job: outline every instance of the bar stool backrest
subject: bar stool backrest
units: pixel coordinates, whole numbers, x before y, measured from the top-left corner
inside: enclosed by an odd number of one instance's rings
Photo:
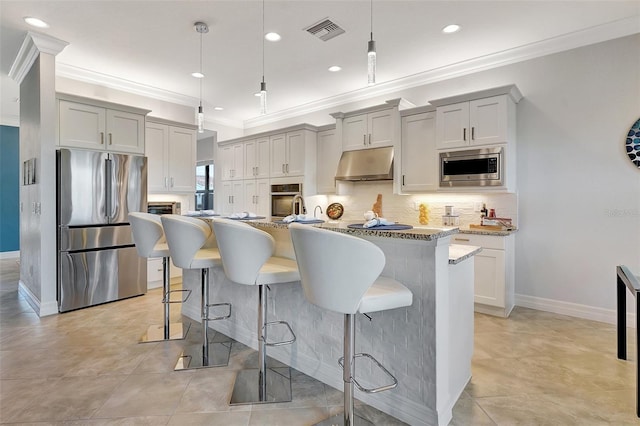
[[[225,274],[230,280],[240,284],[255,285],[256,280],[263,265],[273,254],[275,250],[275,240],[270,234],[244,223],[227,219],[213,219],[213,226]]]
[[[156,245],[164,240],[164,233],[162,223],[159,215],[152,214],[141,212],[133,212],[128,214],[128,219],[131,226],[134,242],[139,256],[145,258],[153,257],[152,254]]]
[[[200,250],[211,234],[211,228],[203,221],[199,219],[178,215],[162,215],[161,218],[170,252],[173,263],[178,267],[185,269],[192,269],[191,264],[198,250]]]
[[[357,313],[361,300],[366,292],[379,276],[385,266],[385,256],[381,249],[372,243],[363,239],[333,231],[313,227],[308,225],[292,223],[289,228],[301,278],[301,283],[305,297],[311,303],[325,309],[344,314],[353,314]]]

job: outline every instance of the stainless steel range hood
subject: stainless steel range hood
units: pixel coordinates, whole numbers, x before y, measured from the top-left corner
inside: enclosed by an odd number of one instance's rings
[[[384,147],[380,148],[375,148],[343,152],[339,162],[335,178],[336,180],[351,181],[391,180],[393,180],[393,147]]]

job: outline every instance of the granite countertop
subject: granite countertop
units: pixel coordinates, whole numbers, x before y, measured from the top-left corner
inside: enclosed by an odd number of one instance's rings
[[[360,223],[362,222],[332,221],[328,221],[323,223],[310,224],[307,226],[314,226],[338,232],[359,236],[374,236],[403,239],[431,241],[458,233],[458,228],[452,227],[445,228],[427,227],[416,226],[411,229],[403,230],[389,230],[363,229],[357,229],[347,228],[350,223]],[[286,229],[289,225],[285,223],[276,223],[269,217],[264,219],[256,219],[244,220],[242,221],[259,228],[267,228]],[[201,219],[207,220],[211,217],[201,217]]]
[[[449,264],[457,264],[469,258],[482,251],[482,248],[477,246],[464,245],[454,244],[449,245]]]

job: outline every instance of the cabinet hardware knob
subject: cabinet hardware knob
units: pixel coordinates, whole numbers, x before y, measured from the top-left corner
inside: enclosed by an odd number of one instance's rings
[[[285,171],[285,165],[283,162],[282,167],[282,172],[284,175]]]
[[[460,241],[469,242],[470,240],[471,239],[463,238],[454,238],[455,241]]]
[[[466,141],[466,128],[463,128],[463,140]]]
[[[402,175],[402,184],[404,187],[405,183],[405,175]]]
[[[471,140],[475,140],[475,128],[476,127],[472,126],[471,131]]]
[[[286,173],[289,173],[289,165],[290,164],[286,163]]]
[[[109,145],[112,145],[112,133],[109,133]]]
[[[366,134],[363,134],[363,145],[367,146],[366,145]]]
[[[172,189],[174,186],[174,178],[172,177],[170,179]]]
[[[104,132],[100,132],[100,144],[104,144]]]
[[[371,134],[369,134],[368,137],[368,142],[370,146],[371,144]]]
[[[166,176],[164,179],[164,187],[167,188],[168,188],[168,179]]]

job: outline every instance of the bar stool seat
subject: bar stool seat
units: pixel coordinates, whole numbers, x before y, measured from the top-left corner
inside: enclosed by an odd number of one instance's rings
[[[223,342],[210,342],[208,322],[229,318],[231,314],[231,303],[209,303],[209,269],[222,266],[219,250],[215,248],[203,248],[204,244],[212,241],[212,229],[203,220],[177,215],[163,215],[161,219],[165,230],[168,246],[175,264],[183,269],[192,270],[201,269],[201,314],[202,340],[200,346],[191,346],[184,349],[175,366],[175,370],[180,370],[222,366],[228,365],[231,346],[231,342],[227,340]],[[209,308],[228,306],[228,313],[213,317],[209,317]]]
[[[267,322],[267,300],[266,291],[270,285],[299,281],[300,277],[296,261],[274,255],[275,249],[275,242],[272,236],[247,224],[231,220],[215,218],[213,224],[225,273],[230,280],[238,284],[258,286],[258,369],[241,370],[237,375],[229,405],[269,403],[291,401],[290,368],[267,368],[266,346],[279,346],[293,343],[297,339],[287,321],[275,321]],[[267,341],[267,327],[276,324],[285,325],[293,338],[277,342]]]
[[[140,212],[131,212],[128,217],[132,230],[134,243],[139,256],[145,258],[163,258],[163,287],[164,321],[164,325],[151,325],[140,339],[140,343],[153,342],[168,340],[180,340],[185,338],[189,329],[189,324],[184,324],[180,322],[170,323],[170,303],[181,303],[187,300],[191,293],[191,290],[170,290],[170,252],[166,240],[160,217],[159,215]],[[182,292],[186,296],[178,301],[171,301],[171,293]]]
[[[301,283],[305,298],[311,303],[322,308],[344,315],[344,356],[338,362],[343,368],[344,396],[344,414],[327,419],[317,425],[342,425],[346,426],[372,424],[366,420],[355,415],[354,406],[354,385],[360,390],[366,393],[375,393],[395,388],[398,382],[394,376],[372,356],[368,354],[355,354],[355,314],[374,312],[410,306],[413,298],[411,291],[402,284],[392,278],[380,276],[385,264],[385,256],[381,249],[369,241],[349,235],[301,224],[292,223],[289,228],[301,277]],[[367,357],[384,373],[391,379],[391,383],[375,388],[366,388],[359,384],[355,376],[355,359],[359,357]]]

